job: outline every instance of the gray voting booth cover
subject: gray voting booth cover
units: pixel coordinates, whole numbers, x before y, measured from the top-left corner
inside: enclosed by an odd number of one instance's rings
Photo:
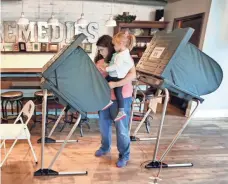
[[[217,62],[193,45],[189,41],[194,31],[192,28],[186,28],[182,29],[177,29],[170,33],[166,33],[165,31],[157,32],[151,41],[149,46],[146,50],[138,64],[136,68],[138,72],[141,72],[145,74],[144,78],[151,76],[161,79],[160,81],[155,81],[160,85],[156,85],[162,88],[167,88],[174,92],[177,96],[185,98],[186,97],[192,96],[201,100],[204,100],[199,96],[208,94],[216,90],[220,85],[222,81],[223,75],[222,69]],[[153,83],[153,79],[149,82]]]
[[[110,99],[110,90],[109,85],[97,69],[95,65],[90,58],[86,52],[79,46],[86,37],[84,34],[79,34],[75,39],[69,46],[63,49],[58,53],[43,67],[41,85],[42,88],[52,91],[59,100],[59,102],[65,106],[69,105],[71,111],[79,111],[83,115],[85,115],[85,112],[92,112],[99,111],[109,103]]]

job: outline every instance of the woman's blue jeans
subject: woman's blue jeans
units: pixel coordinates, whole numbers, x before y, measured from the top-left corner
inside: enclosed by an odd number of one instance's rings
[[[119,157],[121,157],[121,159],[128,160],[130,159],[130,142],[129,129],[129,125],[131,110],[132,99],[131,97],[129,98],[124,98],[124,109],[126,114],[125,118],[117,122],[115,122],[116,132],[117,142],[117,146],[119,153]],[[118,112],[118,107],[117,102],[118,101],[114,100],[112,106],[107,109],[99,112],[99,124],[101,136],[101,145],[100,149],[104,152],[108,152],[111,150],[112,134],[112,124]]]

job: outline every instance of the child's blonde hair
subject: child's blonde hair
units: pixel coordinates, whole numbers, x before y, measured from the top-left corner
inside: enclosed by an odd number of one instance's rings
[[[126,47],[131,51],[135,45],[136,41],[136,40],[135,36],[127,31],[123,32],[120,32],[116,34],[113,38],[112,43],[113,41],[113,44],[117,43],[118,45],[120,42],[124,42]]]

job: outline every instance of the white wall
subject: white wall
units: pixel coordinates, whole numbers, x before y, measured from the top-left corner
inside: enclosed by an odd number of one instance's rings
[[[228,0],[212,0],[211,8],[209,16],[207,28],[205,36],[205,40],[203,46],[203,51],[218,62],[222,68],[224,77],[221,85],[218,90],[213,93],[209,95],[204,96],[205,100],[200,109],[203,114],[208,114],[208,116],[213,116],[228,117],[228,19],[227,21],[228,13]],[[198,114],[199,117],[203,115]]]
[[[200,106],[195,116],[196,117],[208,118],[215,117],[228,117],[228,102],[227,98],[228,92],[228,23],[227,19],[228,15],[228,0],[180,0],[180,1],[168,4],[165,8],[165,20],[171,22],[168,29],[172,31],[173,22],[174,18],[177,18],[196,14],[205,12],[205,16],[201,38],[200,43],[200,47],[202,50],[204,52],[214,59],[219,63],[223,70],[224,77],[221,85],[216,91],[211,94],[205,96],[201,96],[206,100]]]
[[[39,68],[43,66],[52,56],[52,54],[36,54],[8,55],[1,55],[1,68],[7,68],[11,67],[16,68]],[[106,34],[113,35],[113,28],[108,28],[104,26],[105,22],[109,17],[111,12],[111,4],[103,2],[93,2],[85,1],[84,6],[85,18],[90,22],[99,22],[99,36]],[[51,6],[50,4],[51,0],[24,0],[24,11],[25,15],[29,20],[34,21],[46,21],[51,15]],[[72,21],[76,21],[80,17],[81,11],[81,1],[64,0],[62,1],[55,1],[54,12],[56,16],[61,22]],[[156,7],[135,5],[123,4],[113,4],[113,14],[122,14],[122,12],[126,11],[136,15],[138,20],[154,20],[155,14],[156,9],[160,9],[163,7]],[[21,1],[2,1],[1,4],[1,15],[2,17],[1,21],[13,21],[17,20],[20,16],[21,12]],[[90,55],[93,59],[96,51],[96,46],[93,46],[93,53]],[[39,3],[40,1],[40,14],[38,9]]]
[[[165,17],[164,15],[165,21],[170,21],[170,23],[168,29],[169,31],[172,30],[173,26],[173,22],[175,18],[178,18],[192,15],[201,13],[205,13],[205,15],[202,32],[200,43],[200,48],[202,48],[203,44],[206,27],[209,13],[210,8],[211,0],[182,0],[172,3],[168,3],[168,4],[165,8]]]

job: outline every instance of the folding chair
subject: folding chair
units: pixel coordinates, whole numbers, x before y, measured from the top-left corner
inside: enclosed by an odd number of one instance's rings
[[[25,140],[27,139],[33,155],[36,163],[37,165],[37,158],[34,150],[31,143],[30,138],[30,133],[28,129],[27,125],[31,118],[34,112],[35,105],[34,104],[31,100],[26,103],[17,117],[13,124],[0,124],[0,140],[2,140],[2,142],[0,144],[0,150],[4,145],[5,152],[5,156],[1,163],[0,164],[0,168],[1,168],[11,152],[12,152],[13,149],[18,140]],[[14,140],[14,141],[8,152],[6,154],[5,143],[6,140]],[[23,117],[27,116],[27,120],[24,122],[22,118]]]

